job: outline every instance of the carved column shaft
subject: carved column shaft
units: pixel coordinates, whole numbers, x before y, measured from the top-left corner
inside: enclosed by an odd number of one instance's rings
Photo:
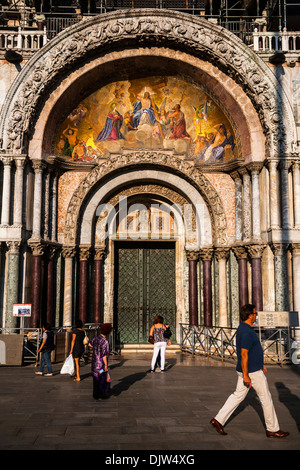
[[[10,206],[11,184],[11,170],[12,158],[8,157],[2,157],[1,159],[4,165],[3,178],[2,202],[1,224],[6,226],[10,224]]]
[[[243,217],[242,194],[242,181],[238,172],[235,172],[231,174],[231,175],[234,180],[235,184],[235,237],[236,241],[240,241],[242,240],[243,232]]]
[[[40,327],[41,315],[41,301],[42,279],[42,258],[44,251],[44,247],[40,244],[32,245],[32,277],[31,300],[32,307],[31,318],[31,328],[36,328]]]
[[[213,248],[209,248],[207,249],[202,249],[200,252],[200,256],[203,262],[203,293],[204,315],[204,322],[205,326],[212,326],[212,285],[211,266],[211,262],[213,254]]]
[[[292,244],[291,247],[292,254],[293,276],[293,310],[298,312],[298,321],[300,326],[300,244],[298,243],[296,244]],[[300,338],[300,331],[296,329],[296,336],[299,340]]]
[[[198,325],[198,299],[197,276],[197,263],[199,256],[199,251],[187,251],[187,257],[189,265],[189,323],[192,325]]]
[[[293,163],[293,181],[294,203],[294,222],[295,228],[300,228],[300,168],[299,170],[300,165],[298,161]]]
[[[51,228],[51,237],[52,241],[56,241],[57,235],[57,200],[58,178],[58,174],[54,173],[53,177],[52,186],[52,207]]]
[[[13,304],[18,302],[19,272],[19,252],[20,242],[6,242],[9,249],[8,256],[7,280],[6,283],[6,317],[5,326],[8,328],[17,328],[17,317],[13,317]]]
[[[72,326],[73,297],[73,259],[76,253],[75,247],[64,247],[62,251],[63,257],[65,258],[64,277],[64,296],[63,319],[63,326],[68,327]]]
[[[279,244],[272,244],[271,247],[274,254],[275,283],[275,307],[276,311],[288,311],[289,309],[288,279],[287,256],[287,245],[278,243]]]
[[[97,246],[95,250],[94,261],[94,323],[101,323],[104,321],[102,308],[103,302],[103,260],[105,252],[104,248],[97,248]]]
[[[233,247],[233,250],[238,261],[238,266],[239,288],[239,305],[240,309],[244,305],[249,303],[248,280],[247,257],[247,252],[245,247]]]
[[[89,248],[80,248],[79,284],[79,319],[85,324],[87,320],[87,297],[88,275],[88,260],[90,252]]]
[[[42,197],[43,175],[43,169],[45,166],[42,161],[33,161],[33,167],[35,172],[34,191],[33,214],[33,221],[32,238],[41,238],[41,222],[42,206],[42,202],[43,198]]]
[[[286,229],[290,227],[290,221],[289,217],[290,213],[289,206],[289,183],[288,178],[289,162],[283,160],[280,164],[281,175],[281,179],[280,192],[281,196],[282,218],[282,228],[286,228]]]
[[[50,247],[47,260],[47,304],[46,311],[47,323],[48,321],[51,325],[53,321],[54,289],[54,258],[56,250],[56,248],[52,247]]]
[[[229,248],[224,247],[220,247],[215,250],[218,261],[219,269],[219,326],[223,327],[227,327],[227,286],[226,261],[228,257],[229,253]]]
[[[261,169],[262,165],[260,164],[251,164],[249,168],[251,170],[252,190],[252,234],[253,238],[260,239],[261,235],[260,210],[260,196],[259,177],[259,173]]]
[[[257,311],[263,311],[263,298],[262,279],[262,275],[261,260],[262,256],[265,246],[263,245],[253,245],[248,247],[249,252],[252,260],[251,262],[252,270],[252,302],[255,306]]]
[[[14,213],[14,218],[13,222],[15,226],[21,226],[22,224],[22,215],[23,191],[24,171],[25,159],[23,158],[21,159],[17,158],[15,159],[16,167],[16,177],[15,190]]]
[[[241,170],[241,172],[243,180],[243,239],[248,241],[251,237],[251,213],[252,215],[251,206],[251,190],[250,177],[246,168],[245,168]]]
[[[279,199],[278,176],[277,171],[278,161],[271,160],[268,162],[269,176],[269,197],[270,219],[270,229],[280,228],[280,212],[279,208],[280,206]]]

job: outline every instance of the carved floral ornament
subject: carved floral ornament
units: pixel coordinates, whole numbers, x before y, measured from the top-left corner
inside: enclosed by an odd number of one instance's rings
[[[28,139],[43,97],[49,88],[72,66],[90,56],[91,52],[113,46],[131,41],[142,46],[165,46],[167,40],[175,49],[181,47],[198,56],[203,56],[230,76],[245,89],[255,106],[262,122],[266,135],[267,155],[271,156],[280,153],[299,154],[299,149],[296,143],[296,130],[292,110],[284,93],[270,70],[252,51],[230,32],[205,20],[180,13],[161,10],[147,10],[147,17],[143,10],[134,10],[129,13],[120,11],[98,16],[68,28],[44,47],[24,68],[9,91],[3,109],[3,118],[0,137],[4,144],[5,152],[26,153]]]
[[[100,165],[95,167],[82,181],[76,189],[73,194],[69,204],[65,221],[64,244],[72,244],[76,243],[77,231],[80,221],[80,211],[84,204],[85,199],[93,188],[98,184],[103,177],[121,167],[127,168],[131,166],[150,164],[171,169],[192,182],[196,187],[206,202],[212,221],[214,241],[220,245],[225,245],[227,241],[227,236],[226,232],[227,226],[226,218],[223,206],[219,196],[213,186],[200,170],[187,162],[173,156],[151,151],[142,151],[129,154],[122,154],[104,162]]]

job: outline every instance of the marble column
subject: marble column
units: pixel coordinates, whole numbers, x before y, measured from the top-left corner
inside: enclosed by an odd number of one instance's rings
[[[262,167],[262,163],[253,163],[248,166],[248,168],[251,172],[252,191],[252,237],[255,239],[261,239],[261,232],[260,209],[260,198],[259,175]]]
[[[1,225],[6,226],[10,225],[10,216],[11,182],[11,167],[13,159],[12,157],[2,156],[0,158],[3,163],[4,168],[3,175],[2,201],[1,224]]]
[[[198,303],[197,270],[197,264],[199,257],[199,252],[195,250],[187,250],[186,253],[189,266],[189,325],[198,325]]]
[[[79,319],[85,324],[87,320],[87,299],[88,277],[88,261],[90,254],[90,247],[80,247],[79,252],[79,310]]]
[[[288,277],[287,254],[288,244],[274,243],[270,245],[274,255],[274,261],[275,283],[275,311],[288,311],[289,309]]]
[[[45,185],[44,194],[45,194],[44,198],[45,208],[44,206],[43,229],[44,239],[49,241],[49,234],[50,214],[50,175],[49,170],[45,175]]]
[[[239,169],[239,173],[242,175],[243,185],[243,240],[245,241],[250,240],[251,236],[251,220],[252,216],[251,205],[251,187],[250,176],[246,167]]]
[[[105,253],[105,248],[101,247],[95,247],[94,262],[94,320],[93,318],[94,323],[99,324],[104,321],[103,314],[103,281],[104,283],[103,274],[103,261]]]
[[[54,310],[54,259],[56,252],[57,248],[55,247],[50,246],[48,249],[47,268],[47,299],[46,314],[47,322],[49,322],[52,326],[54,322],[53,308]]]
[[[294,161],[292,165],[293,179],[294,207],[294,224],[295,228],[299,229],[300,227],[300,162],[298,161]]]
[[[64,295],[63,318],[63,327],[72,327],[73,297],[73,259],[76,254],[76,249],[73,245],[69,247],[63,247],[62,252],[65,261],[64,272]]]
[[[18,293],[19,285],[19,251],[21,243],[20,241],[8,241],[6,243],[9,249],[8,254],[8,266],[7,270],[6,293],[5,318],[5,328],[16,328],[18,325],[18,318],[13,316],[13,304],[19,303]]]
[[[232,173],[231,172],[231,176],[234,180],[235,184],[235,240],[237,241],[241,241],[243,236],[243,218],[242,195],[242,181],[240,176],[238,172],[237,171]]]
[[[13,222],[14,226],[22,227],[22,221],[23,199],[23,195],[24,173],[24,168],[26,160],[24,157],[20,158],[16,157],[15,160],[16,169],[15,182],[15,188],[14,213]]]
[[[276,229],[280,228],[280,208],[279,193],[278,174],[277,170],[278,164],[278,160],[269,160],[267,164],[269,172],[269,195],[270,225],[270,229]]]
[[[298,312],[298,323],[300,328],[300,243],[292,243],[291,246],[292,257],[293,275],[293,310]],[[300,329],[296,330],[296,339],[300,340]]]
[[[209,327],[212,326],[212,281],[211,268],[211,264],[213,253],[213,248],[209,247],[210,248],[204,248],[200,250],[200,257],[203,263],[203,294],[204,316],[204,325]]]
[[[281,183],[280,188],[281,202],[281,206],[282,228],[287,229],[291,227],[290,220],[290,211],[289,207],[290,203],[289,198],[289,192],[290,194],[289,187],[288,174],[291,162],[283,159],[280,163],[280,167]]]
[[[248,274],[247,263],[248,255],[247,250],[245,246],[234,246],[232,248],[235,255],[238,261],[239,288],[239,306],[240,308],[244,305],[249,303],[248,280]]]
[[[223,327],[228,327],[227,308],[227,281],[226,262],[229,255],[230,249],[226,247],[216,247],[215,252],[219,266],[219,319],[218,326]]]
[[[57,238],[57,205],[58,185],[58,174],[57,172],[53,170],[52,187],[52,201],[51,208],[52,206],[51,223],[51,240],[56,242]]]
[[[262,268],[261,261],[264,249],[265,249],[265,245],[248,245],[248,251],[250,255],[251,259],[252,273],[252,302],[255,306],[257,311],[263,311],[263,300],[262,277]]]
[[[41,325],[41,306],[42,284],[42,257],[44,253],[44,246],[39,242],[30,244],[32,251],[32,276],[31,299],[32,308],[31,315],[31,320],[30,324],[31,328],[39,328]]]
[[[32,238],[41,238],[41,227],[42,205],[43,197],[42,193],[43,189],[43,171],[46,166],[44,162],[40,160],[34,160],[32,162],[35,174],[34,189],[33,213],[33,221]]]

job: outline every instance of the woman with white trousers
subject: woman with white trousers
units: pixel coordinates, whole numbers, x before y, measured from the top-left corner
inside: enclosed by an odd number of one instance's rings
[[[161,372],[164,372],[165,364],[165,355],[167,344],[167,342],[169,346],[171,343],[170,339],[166,339],[164,336],[164,332],[167,328],[164,324],[163,316],[156,316],[153,322],[152,326],[150,330],[150,336],[153,336],[154,340],[154,344],[153,355],[151,363],[151,372],[154,372],[155,368],[156,360],[160,351]]]

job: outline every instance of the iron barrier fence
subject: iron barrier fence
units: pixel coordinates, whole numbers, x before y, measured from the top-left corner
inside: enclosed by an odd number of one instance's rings
[[[193,355],[199,354],[211,358],[217,358],[223,361],[236,362],[237,357],[236,350],[236,336],[237,328],[219,327],[196,326],[180,323],[180,347],[183,352],[187,352]],[[268,328],[254,327],[261,342],[264,355],[264,362],[270,364],[300,364],[300,328],[292,327],[284,327]]]
[[[42,340],[43,332],[41,328],[24,328],[26,327],[15,328],[17,327],[9,328],[2,327],[4,328],[0,328],[0,341],[1,339],[1,335],[16,335],[18,336],[23,335],[22,362],[23,364],[30,363],[39,363],[40,355],[36,352]],[[53,327],[54,337],[56,349],[55,352],[55,362],[59,362],[64,360],[69,352],[72,336],[73,327]],[[99,335],[100,333],[100,325],[90,324],[86,324],[83,329],[90,340]],[[110,349],[110,354],[118,354],[118,353],[115,343],[115,335],[113,329],[107,337]],[[87,348],[85,353],[82,358],[82,361],[88,362],[91,358],[91,348]],[[0,359],[0,365],[1,363],[1,357]]]

